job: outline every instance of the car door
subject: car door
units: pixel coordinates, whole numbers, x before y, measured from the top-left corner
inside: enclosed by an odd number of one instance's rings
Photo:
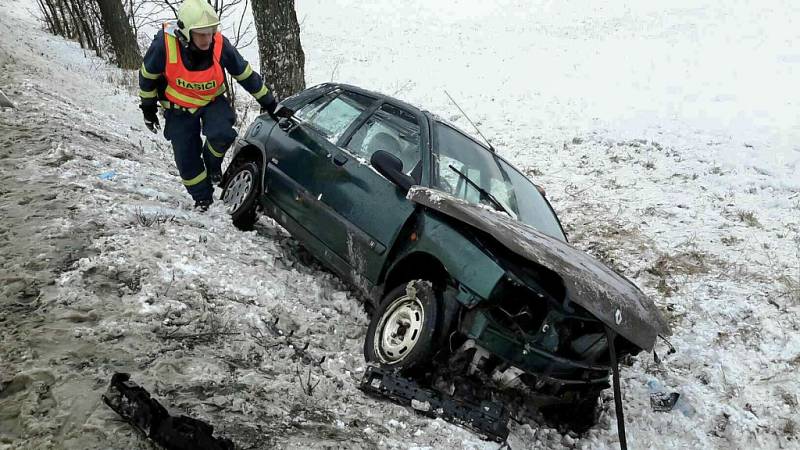
[[[348,262],[355,273],[375,283],[386,259],[388,251],[414,209],[414,204],[406,199],[406,193],[377,172],[369,163],[372,154],[378,150],[384,150],[398,157],[403,163],[403,172],[414,177],[419,184],[422,172],[422,136],[420,124],[425,119],[392,104],[383,103],[371,116],[356,123],[356,128],[340,144],[339,159],[344,162],[335,169],[340,173],[333,180],[322,187],[323,201],[340,215],[341,220],[333,222],[334,226],[345,227],[336,233],[345,236],[345,246],[339,250],[339,255]]]
[[[295,114],[296,119],[283,119],[273,130],[267,143],[271,159],[267,167],[267,187],[265,195],[278,209],[270,214],[305,244],[317,257],[331,264],[334,270],[347,273],[350,269],[342,266],[342,259],[333,256],[341,252],[328,246],[342,236],[329,224],[339,217],[321,201],[324,186],[333,182],[341,173],[335,169],[341,160],[335,157],[338,153],[336,144],[356,120],[375,102],[374,98],[354,93],[345,93],[337,89],[308,103]]]

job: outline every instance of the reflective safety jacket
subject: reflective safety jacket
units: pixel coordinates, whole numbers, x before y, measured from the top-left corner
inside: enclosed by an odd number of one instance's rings
[[[220,61],[223,45],[214,45],[212,49],[212,61],[210,67],[204,70],[188,70],[183,63],[180,52],[178,39],[167,31],[165,25],[165,35],[166,67],[164,73],[166,80],[165,95],[166,99],[175,104],[188,108],[198,108],[206,105],[225,91],[225,76]],[[222,35],[218,31],[214,36],[215,42],[222,42]]]
[[[192,110],[202,106],[197,102],[192,103],[179,95],[188,96],[193,99],[208,100],[204,104],[224,92],[223,69],[232,75],[235,80],[261,104],[267,104],[274,98],[261,77],[240,54],[236,48],[220,33],[215,34],[211,49],[211,58],[197,61],[189,47],[177,39],[173,30],[175,26],[167,26],[155,35],[154,39],[145,55],[139,74],[140,97],[142,105],[149,105],[161,100],[163,106],[168,107],[170,102]],[[176,52],[171,52],[170,42],[174,42]],[[175,55],[175,63],[170,64],[171,55]],[[212,82],[216,82],[216,86],[212,89]]]

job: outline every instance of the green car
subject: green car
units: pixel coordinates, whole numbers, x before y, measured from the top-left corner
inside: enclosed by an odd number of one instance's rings
[[[652,349],[657,335],[669,335],[668,325],[653,303],[636,286],[584,252],[570,245],[557,217],[542,191],[518,170],[488,147],[432,114],[392,98],[345,84],[324,84],[305,90],[281,103],[296,113],[277,122],[267,115],[258,117],[239,141],[223,179],[223,200],[237,228],[252,229],[261,210],[283,226],[327,267],[369,298],[373,311],[364,346],[366,361],[424,378],[436,370],[457,379],[483,380],[485,385],[512,387],[537,397],[543,411],[568,404],[569,419],[594,414],[599,392],[609,386],[610,375],[620,357]],[[457,389],[463,384],[454,382],[449,390]]]

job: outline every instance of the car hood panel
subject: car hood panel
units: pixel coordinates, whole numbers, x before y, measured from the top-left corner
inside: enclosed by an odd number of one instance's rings
[[[532,227],[492,210],[472,204],[437,190],[416,186],[408,192],[408,199],[414,202],[447,215],[489,234],[508,249],[525,258],[558,273],[564,281],[568,297],[618,333],[641,348],[651,351],[658,334],[670,335],[669,327],[652,300],[632,283],[583,251],[569,244],[546,235]]]

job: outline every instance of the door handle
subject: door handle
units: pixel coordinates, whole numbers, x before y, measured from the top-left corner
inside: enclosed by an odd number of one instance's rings
[[[333,163],[338,166],[342,166],[348,161],[347,157],[340,153],[334,156],[333,157]]]

